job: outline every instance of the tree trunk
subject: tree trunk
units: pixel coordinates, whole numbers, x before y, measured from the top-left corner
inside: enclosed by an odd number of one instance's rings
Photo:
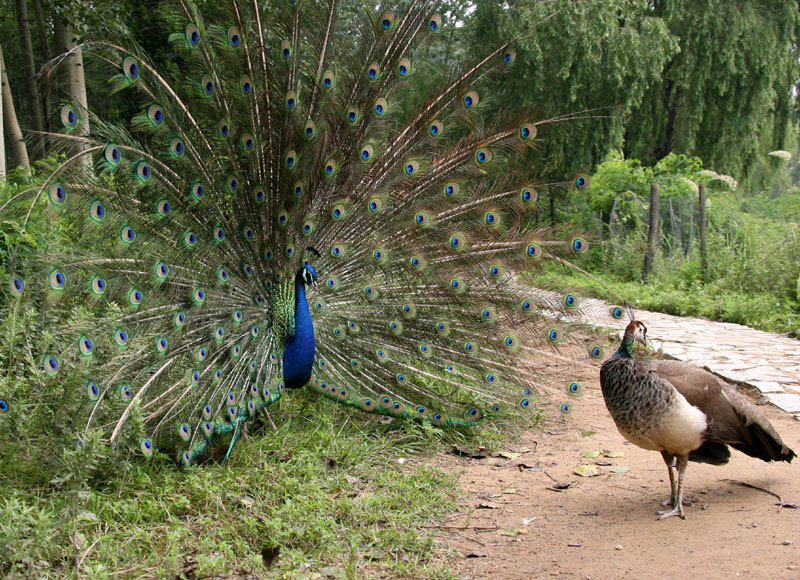
[[[650,207],[650,220],[648,233],[648,237],[642,271],[642,283],[646,284],[654,261],[658,242],[659,224],[660,188],[659,184],[651,184]]]
[[[52,54],[50,44],[48,38],[48,29],[42,5],[41,0],[32,0],[32,4],[35,17],[36,27],[39,38],[41,54],[43,54],[47,64],[52,58]],[[43,80],[43,90],[40,90],[43,105],[45,126],[48,131],[52,130],[50,125],[51,107],[51,88],[50,75],[46,75]]]
[[[702,281],[706,281],[707,277],[706,237],[706,192],[705,183],[701,183],[699,186],[699,247],[700,255],[701,277]]]
[[[555,195],[551,190],[549,193],[549,211],[551,226],[556,226],[555,203]]]
[[[30,175],[30,164],[26,145],[17,118],[12,95],[2,54],[2,47],[0,47],[0,77],[2,84],[2,97],[3,115],[6,128],[6,132],[16,162],[16,166],[22,166]]]
[[[55,38],[56,48],[59,54],[69,53],[62,64],[63,73],[61,77],[63,88],[78,116],[79,120],[76,135],[88,138],[90,132],[88,112],[88,105],[82,55],[82,51],[76,44],[76,40],[70,24],[61,17],[56,15],[55,22]],[[80,160],[82,174],[86,175],[90,172],[91,156],[82,156]],[[84,150],[88,148],[88,143],[78,143],[79,150]]]
[[[36,69],[27,8],[27,0],[16,0],[16,8],[19,32],[22,49],[23,70],[27,94],[28,106],[31,113],[34,129],[39,132],[44,132],[45,126],[40,101],[39,91],[36,80]],[[38,155],[44,155],[44,139],[43,135],[37,135],[34,140]]]
[[[6,176],[6,162],[5,149],[4,126],[3,118],[4,106],[4,91],[0,89],[0,181],[4,180]],[[2,50],[0,46],[0,77],[2,74]]]

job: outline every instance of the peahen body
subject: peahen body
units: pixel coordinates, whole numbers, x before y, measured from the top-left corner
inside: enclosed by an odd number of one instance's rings
[[[61,228],[57,241],[42,240],[34,252],[15,252],[7,268],[5,313],[29,321],[11,347],[29,362],[30,381],[3,382],[6,428],[25,428],[7,417],[45,412],[67,439],[100,430],[113,445],[132,442],[147,456],[157,446],[181,448],[181,461],[191,463],[219,433],[238,433],[241,424],[281,398],[284,389],[307,386],[336,402],[368,412],[452,426],[470,425],[503,411],[534,409],[532,391],[549,387],[540,378],[541,360],[569,360],[561,322],[577,308],[576,296],[559,297],[520,288],[517,275],[550,258],[566,264],[571,254],[586,250],[586,241],[530,226],[529,212],[541,187],[585,188],[585,176],[537,187],[525,158],[542,118],[485,118],[481,79],[487,74],[509,74],[516,55],[510,46],[497,47],[471,66],[450,75],[420,57],[444,24],[432,3],[413,1],[404,14],[342,5],[339,1],[224,2],[204,13],[188,0],[178,0],[166,12],[175,67],[171,72],[157,70],[148,55],[131,43],[96,41],[84,44],[88,64],[107,72],[111,91],[124,91],[140,110],[124,123],[108,123],[67,103],[60,110],[64,133],[48,136],[66,156],[42,185],[0,208],[22,221],[47,220]],[[577,392],[577,385],[563,376],[564,392]]]
[[[729,462],[730,446],[763,461],[791,461],[796,454],[785,445],[772,425],[748,400],[733,387],[706,370],[680,361],[635,359],[632,355],[635,341],[646,342],[646,328],[642,322],[633,319],[627,327],[619,350],[601,366],[601,386],[606,405],[621,434],[633,443],[645,449],[660,451],[668,469],[672,495],[662,505],[673,505],[672,509],[660,512],[660,519],[678,515],[684,519],[683,498],[685,471],[689,460],[721,466]],[[674,469],[679,473],[676,482]]]

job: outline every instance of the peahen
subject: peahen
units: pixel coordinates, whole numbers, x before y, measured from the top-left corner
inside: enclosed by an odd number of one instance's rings
[[[689,461],[720,465],[728,463],[730,456],[729,446],[764,461],[791,461],[796,455],[782,440],[770,422],[736,389],[708,371],[681,361],[633,359],[634,342],[646,343],[646,328],[641,321],[632,320],[626,328],[620,347],[614,355],[603,363],[600,374],[601,386],[606,405],[621,434],[639,447],[660,451],[668,469],[672,495],[662,505],[673,505],[672,509],[659,512],[661,519],[677,515],[684,519],[683,500],[685,471]],[[678,472],[676,483],[674,469]]]
[[[564,340],[565,323],[578,307],[578,298],[526,289],[517,275],[549,259],[565,264],[588,246],[584,239],[533,227],[530,216],[539,192],[549,187],[585,189],[586,176],[537,186],[525,156],[544,120],[532,115],[488,118],[480,81],[488,74],[509,74],[516,55],[510,45],[500,46],[458,73],[446,74],[428,47],[444,24],[431,2],[414,1],[401,13],[331,1],[229,2],[214,4],[205,14],[189,0],[177,0],[162,15],[171,26],[171,71],[160,71],[134,42],[91,41],[82,46],[89,64],[107,72],[110,92],[124,91],[139,110],[125,122],[112,123],[67,103],[59,110],[64,132],[47,136],[65,157],[40,186],[8,201],[0,210],[25,227],[36,220],[59,224],[57,240],[39,240],[33,249],[14,251],[8,263],[4,312],[27,327],[8,343],[11,353],[29,362],[27,380],[2,382],[0,429],[19,428],[33,412],[72,442],[92,430],[118,448],[123,443],[149,456],[156,448],[177,449],[184,464],[192,463],[218,434],[232,434],[231,449],[244,423],[281,398],[285,388],[309,387],[332,401],[366,412],[451,426],[468,426],[500,413],[534,409],[534,393],[557,388],[566,395],[581,390],[566,372],[557,386],[542,379],[541,366],[589,357],[578,343]]]

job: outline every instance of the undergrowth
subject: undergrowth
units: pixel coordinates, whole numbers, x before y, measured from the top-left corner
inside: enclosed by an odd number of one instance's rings
[[[434,542],[432,526],[455,507],[457,475],[426,465],[423,457],[454,443],[497,445],[502,427],[495,422],[469,431],[443,431],[428,424],[382,420],[354,413],[307,393],[291,393],[272,414],[278,430],[267,425],[238,443],[230,460],[222,466],[213,460],[187,469],[177,467],[173,458],[163,455],[131,463],[128,469],[99,484],[41,481],[33,470],[20,470],[13,462],[1,465],[0,576],[7,578],[281,578],[449,578],[445,555]]]

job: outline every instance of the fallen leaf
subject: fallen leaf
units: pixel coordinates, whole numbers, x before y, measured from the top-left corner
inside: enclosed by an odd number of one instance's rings
[[[589,451],[585,451],[581,453],[581,457],[588,458],[595,458],[600,456],[601,452],[598,450],[591,450]]]
[[[603,456],[607,458],[619,458],[624,457],[624,453],[615,451],[607,451],[603,453]]]
[[[486,447],[482,446],[473,449],[458,445],[454,445],[453,448],[452,453],[459,456],[479,459],[487,457],[488,453]]]
[[[501,490],[501,493],[504,494],[516,494],[517,492],[517,490],[513,488],[508,488]]]
[[[574,473],[582,477],[589,477],[596,476],[600,475],[600,470],[596,465],[584,464],[579,464],[573,468]]]
[[[500,509],[501,506],[488,502],[479,502],[476,507],[479,509]]]
[[[613,463],[609,461],[605,460],[599,460],[595,462],[595,465],[602,466],[604,467],[613,465]]]
[[[522,454],[523,453],[518,453],[506,451],[501,451],[496,454],[500,457],[502,457],[511,460],[519,458]]]
[[[612,473],[626,473],[630,471],[630,470],[629,466],[625,465],[620,465],[612,467],[609,471]]]

